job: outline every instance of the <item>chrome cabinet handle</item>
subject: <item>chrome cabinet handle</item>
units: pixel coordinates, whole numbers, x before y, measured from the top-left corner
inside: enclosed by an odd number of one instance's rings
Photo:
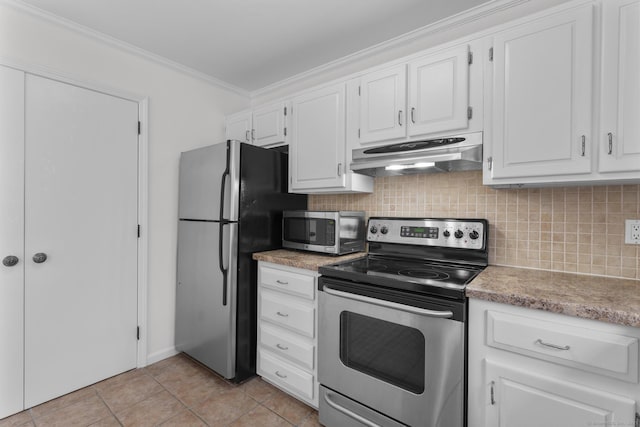
[[[586,137],[587,136],[583,135],[581,137],[581,156],[583,157],[585,156],[586,146]]]
[[[42,263],[46,261],[47,259],[47,255],[44,253],[35,253],[32,258],[35,263]]]
[[[288,282],[286,281],[282,281],[278,279],[279,280],[276,280],[277,283],[283,285],[288,285]]]
[[[11,255],[5,257],[2,262],[4,266],[8,267],[12,267],[19,263],[19,258],[15,256]]]
[[[245,132],[245,142],[249,142],[250,140],[249,134],[250,132],[251,131],[247,130]]]
[[[275,374],[279,377],[285,379],[283,378],[287,378],[287,375],[283,374],[282,374],[278,371],[276,371]]]
[[[416,124],[415,123],[415,116],[414,118],[415,111],[415,107],[412,107],[411,110],[410,115],[412,123]]]
[[[251,132],[251,140],[254,141],[255,141],[255,129],[252,129]]]
[[[399,110],[398,113],[398,122],[399,126],[400,126],[404,125],[402,123],[402,115],[403,111],[401,110]]]
[[[538,344],[547,347],[559,350],[561,350],[565,351],[570,349],[570,346],[567,345],[563,346],[558,345],[542,341],[542,339],[537,339],[534,344]]]
[[[339,178],[342,174],[342,163],[338,163],[337,168],[337,174]]]
[[[387,308],[399,310],[411,313],[430,317],[443,318],[449,318],[453,317],[453,311],[437,311],[419,308],[393,302],[378,299],[336,290],[325,286],[323,290],[327,294],[335,296],[381,306]]]
[[[611,155],[613,150],[613,135],[610,131],[607,135],[608,135],[608,155]]]
[[[288,317],[289,315],[285,313],[283,313],[279,311],[278,310],[277,315],[283,317]]]
[[[331,394],[327,392],[324,396],[325,402],[331,407],[336,410],[368,427],[381,427],[380,425],[375,423],[352,411],[338,404],[331,399]]]
[[[278,348],[285,351],[288,350],[288,347],[284,346],[279,343],[277,343],[276,346]]]

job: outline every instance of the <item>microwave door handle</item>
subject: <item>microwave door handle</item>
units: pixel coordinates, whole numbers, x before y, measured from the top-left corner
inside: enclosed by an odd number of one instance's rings
[[[419,308],[393,302],[378,299],[336,290],[325,286],[323,291],[329,294],[335,296],[376,305],[384,307],[403,311],[424,316],[440,318],[452,318],[454,314],[452,311],[437,311]]]
[[[380,425],[375,423],[352,411],[338,404],[331,399],[331,393],[325,393],[324,398],[325,402],[332,408],[355,420],[368,427],[381,427]]]

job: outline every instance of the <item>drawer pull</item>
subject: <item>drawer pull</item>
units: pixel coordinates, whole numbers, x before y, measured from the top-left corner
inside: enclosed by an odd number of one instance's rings
[[[288,347],[286,346],[284,346],[279,343],[278,344],[277,342],[276,347],[282,350],[288,350]]]
[[[290,316],[286,313],[283,313],[279,311],[278,310],[277,315],[283,317],[287,317]]]
[[[540,339],[539,339],[535,341],[535,344],[538,344],[547,347],[559,350],[563,350],[563,351],[571,349],[569,348],[571,347],[567,345],[563,346],[556,345],[551,343],[547,343],[543,341]]]
[[[286,376],[288,375],[282,374],[278,371],[276,371],[275,374],[279,377],[285,379],[288,377]]]
[[[277,283],[282,285],[286,285],[290,284],[286,281],[282,281],[278,279],[279,280],[276,280]]]

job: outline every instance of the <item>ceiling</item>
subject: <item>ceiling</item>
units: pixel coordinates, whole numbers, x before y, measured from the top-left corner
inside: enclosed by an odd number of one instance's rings
[[[483,3],[488,0],[54,0],[22,0],[22,2],[86,27],[250,92],[404,34]]]

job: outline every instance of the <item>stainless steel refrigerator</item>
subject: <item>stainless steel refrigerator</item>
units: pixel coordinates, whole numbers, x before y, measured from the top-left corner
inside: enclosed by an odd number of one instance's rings
[[[281,247],[282,210],[307,208],[307,195],[287,194],[287,154],[234,141],[227,142],[182,153],[180,159],[179,204],[175,342],[177,350],[184,352],[229,380],[240,381],[255,374],[257,313],[257,264],[252,259],[252,253]]]

